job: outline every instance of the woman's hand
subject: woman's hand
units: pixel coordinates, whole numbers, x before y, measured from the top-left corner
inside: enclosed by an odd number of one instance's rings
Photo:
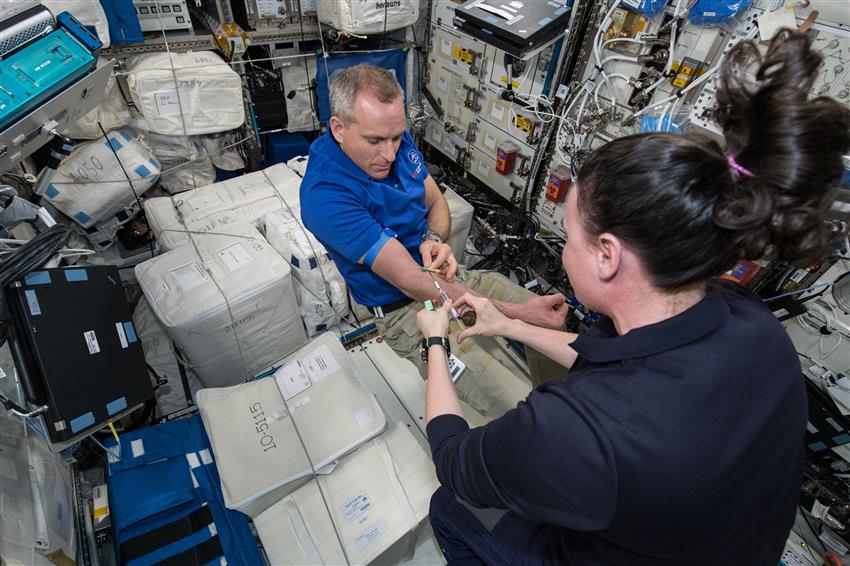
[[[512,320],[500,312],[489,299],[482,297],[477,297],[467,293],[457,299],[456,306],[461,313],[471,310],[475,311],[476,319],[475,324],[459,333],[457,339],[459,343],[468,337],[476,335],[493,336],[504,336],[508,333]]]
[[[443,303],[441,307],[433,310],[421,309],[417,315],[417,325],[424,338],[435,337],[447,337],[449,330],[449,319],[452,302],[450,300]]]

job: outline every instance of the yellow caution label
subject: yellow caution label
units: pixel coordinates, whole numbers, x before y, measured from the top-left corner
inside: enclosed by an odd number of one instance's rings
[[[513,82],[512,80],[512,87],[515,89],[519,89],[521,85],[520,84],[520,83],[514,80]],[[507,76],[503,75],[499,78],[503,84],[507,85]]]
[[[474,55],[470,51],[465,48],[453,45],[452,50],[452,55],[454,59],[471,65],[474,61]]]
[[[526,117],[518,115],[514,118],[514,125],[519,129],[529,134],[531,133],[534,125],[532,121]]]
[[[101,507],[99,508],[95,508],[93,512],[94,519],[95,518],[100,518],[106,516],[108,513],[108,507]]]

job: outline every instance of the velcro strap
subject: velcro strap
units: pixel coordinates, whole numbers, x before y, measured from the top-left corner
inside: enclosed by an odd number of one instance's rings
[[[214,521],[209,508],[206,504],[200,508],[181,518],[160,526],[153,530],[141,534],[122,543],[119,548],[119,563],[124,564],[184,538],[209,526]]]

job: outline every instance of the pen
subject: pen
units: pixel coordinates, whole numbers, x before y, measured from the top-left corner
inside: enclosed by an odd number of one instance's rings
[[[442,272],[438,269],[433,268],[429,267],[420,267],[421,272],[440,273]]]

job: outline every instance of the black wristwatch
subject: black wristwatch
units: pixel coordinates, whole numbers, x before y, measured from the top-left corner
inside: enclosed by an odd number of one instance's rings
[[[428,359],[428,351],[431,346],[438,345],[442,346],[444,348],[447,357],[451,354],[449,341],[447,337],[430,337],[422,340],[420,347],[420,354],[422,361],[427,363]]]
[[[439,233],[433,230],[429,229],[421,235],[420,242],[424,242],[428,240],[432,240],[443,244],[443,240]]]

